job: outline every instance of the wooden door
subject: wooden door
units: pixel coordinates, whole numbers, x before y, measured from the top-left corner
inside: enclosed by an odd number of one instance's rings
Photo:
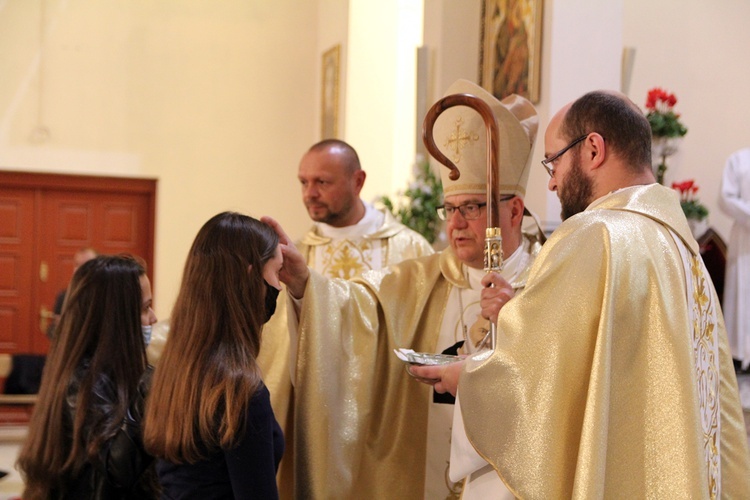
[[[33,284],[32,273],[34,246],[34,219],[35,193],[28,189],[9,190],[0,182],[0,352],[30,352],[30,336],[28,331],[31,320],[31,302]],[[26,332],[27,338],[22,338],[22,332]]]
[[[9,172],[0,172],[0,352],[19,353],[23,352],[45,354],[49,347],[45,328],[57,293],[66,287],[73,272],[73,255],[82,248],[91,247],[101,254],[128,253],[142,257],[148,265],[150,278],[153,284],[153,254],[156,181],[151,179],[114,178]]]

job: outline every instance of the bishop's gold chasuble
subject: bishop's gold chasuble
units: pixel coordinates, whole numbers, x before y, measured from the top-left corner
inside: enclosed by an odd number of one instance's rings
[[[367,272],[351,281],[327,280],[314,272],[310,278],[300,314],[295,390],[295,429],[296,495],[306,498],[423,498],[426,493],[425,484],[428,444],[428,428],[433,390],[409,377],[402,362],[392,352],[394,348],[406,347],[425,352],[439,352],[457,340],[452,338],[446,346],[440,346],[440,333],[445,323],[460,325],[462,320],[446,318],[455,304],[449,305],[451,295],[458,289],[469,292],[471,287],[465,269],[450,249],[440,254],[403,262],[380,272]],[[436,468],[436,478],[447,495],[446,476],[453,405],[443,405],[449,412],[442,438],[446,443],[439,443],[445,458]],[[527,241],[526,250],[538,253],[540,244]],[[516,276],[524,283],[528,267]],[[467,293],[466,304],[477,301]]]
[[[498,319],[498,347],[488,359],[468,362],[458,387],[467,435],[478,452],[491,463],[510,491],[520,498],[715,498],[747,498],[750,493],[750,460],[735,375],[716,293],[698,256],[698,250],[674,192],[657,184],[623,189],[599,199],[581,213],[565,221],[547,241],[531,271],[526,289],[503,308]]]

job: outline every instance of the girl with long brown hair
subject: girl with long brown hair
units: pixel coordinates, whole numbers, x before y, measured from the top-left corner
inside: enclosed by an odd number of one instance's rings
[[[83,264],[76,270],[68,289],[53,344],[44,369],[39,395],[29,427],[28,437],[17,462],[26,483],[23,499],[72,498],[153,498],[157,494],[153,472],[146,469],[153,459],[143,451],[139,428],[147,375],[144,330],[157,320],[151,308],[151,288],[143,266],[130,256],[99,256]]]
[[[225,212],[212,217],[200,230],[189,252],[179,293],[171,315],[169,337],[155,371],[144,420],[144,442],[148,451],[159,458],[157,468],[164,498],[274,498],[278,496],[275,475],[284,448],[283,437],[270,405],[269,393],[262,381],[256,358],[259,351],[262,326],[273,313],[280,284],[278,276],[283,261],[278,237],[271,227],[253,218],[237,213]]]

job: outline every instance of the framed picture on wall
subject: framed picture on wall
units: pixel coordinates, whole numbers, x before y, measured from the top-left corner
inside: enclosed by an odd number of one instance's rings
[[[338,128],[339,88],[340,46],[339,44],[324,52],[322,59],[322,88],[321,111],[321,139],[333,138],[337,138]]]
[[[540,73],[542,17],[543,0],[482,0],[482,20],[479,80],[484,88],[500,99],[514,93],[525,97],[535,104],[539,101],[540,89]]]

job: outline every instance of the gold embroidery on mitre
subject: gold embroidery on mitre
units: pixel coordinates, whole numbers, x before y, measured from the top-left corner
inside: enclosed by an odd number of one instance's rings
[[[451,160],[457,164],[461,161],[461,154],[463,149],[471,142],[478,141],[479,137],[477,133],[471,133],[462,128],[464,121],[462,117],[457,117],[455,124],[456,126],[455,131],[450,134],[443,146],[450,149],[452,154]]]

